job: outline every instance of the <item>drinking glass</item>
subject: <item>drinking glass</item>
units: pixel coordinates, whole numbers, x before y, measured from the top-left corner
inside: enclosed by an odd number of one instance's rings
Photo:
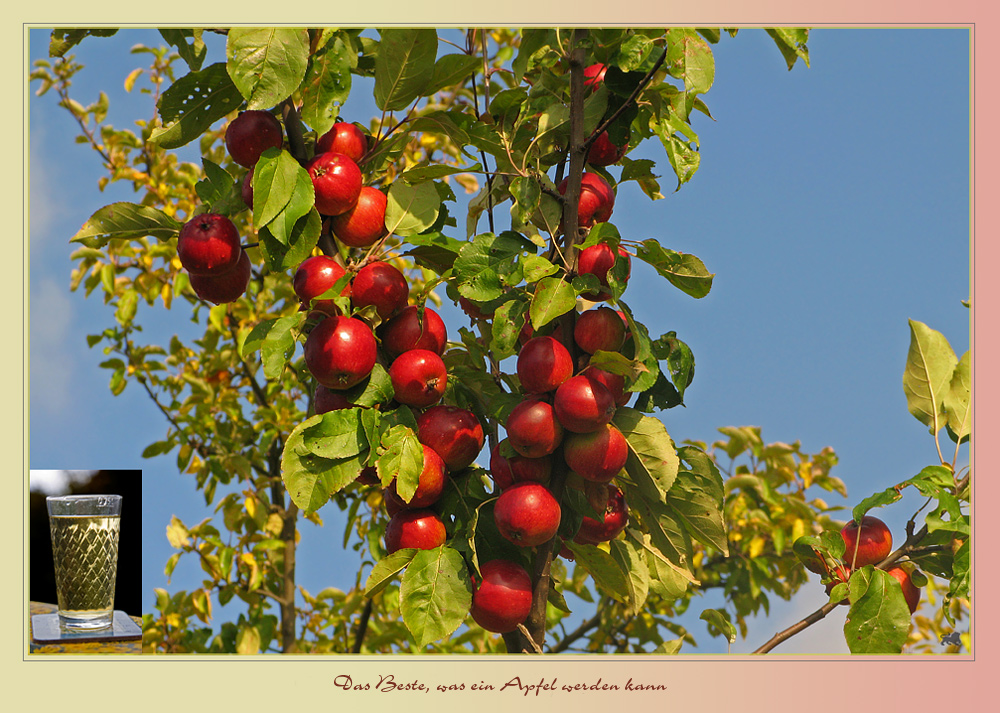
[[[113,624],[114,598],[118,551],[121,495],[71,495],[47,497],[47,501],[54,562],[60,624],[70,629],[95,629],[109,627]]]

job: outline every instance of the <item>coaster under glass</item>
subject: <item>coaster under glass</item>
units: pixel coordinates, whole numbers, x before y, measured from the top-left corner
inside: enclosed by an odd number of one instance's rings
[[[123,611],[115,610],[111,626],[95,629],[72,629],[65,626],[60,620],[58,613],[31,615],[32,639],[37,643],[79,643],[97,641],[124,641],[141,639],[142,633],[140,627]]]

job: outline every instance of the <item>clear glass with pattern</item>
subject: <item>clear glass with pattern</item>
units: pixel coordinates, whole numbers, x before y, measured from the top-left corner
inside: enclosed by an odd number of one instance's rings
[[[71,629],[95,629],[109,627],[113,624],[114,596],[117,567],[121,497],[117,495],[72,495],[47,498],[57,591],[59,617],[61,624]]]

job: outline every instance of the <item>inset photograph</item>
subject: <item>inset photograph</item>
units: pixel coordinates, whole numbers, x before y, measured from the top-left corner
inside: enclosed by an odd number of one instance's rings
[[[141,470],[34,470],[30,472],[29,614],[31,619],[29,654],[94,653],[130,654],[141,652],[141,579],[137,576],[141,562]]]

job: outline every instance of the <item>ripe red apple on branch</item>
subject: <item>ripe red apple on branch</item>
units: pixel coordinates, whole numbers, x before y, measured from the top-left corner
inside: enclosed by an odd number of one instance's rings
[[[563,453],[568,467],[586,480],[604,483],[610,482],[625,466],[628,456],[628,442],[620,430],[609,422],[591,433],[568,433],[563,442]]]
[[[347,246],[361,248],[371,247],[386,234],[385,219],[387,204],[387,195],[377,188],[366,186],[361,188],[353,204],[332,218],[331,227],[338,240]]]
[[[559,503],[545,486],[534,482],[522,482],[513,485],[501,493],[494,506],[494,517],[496,525],[502,536],[511,542],[521,547],[534,547],[549,541],[557,532],[561,518],[561,509]]]
[[[553,391],[573,374],[573,361],[569,352],[561,342],[550,336],[539,336],[531,338],[520,350],[517,358],[516,369],[523,392],[527,394],[537,394]]]
[[[222,275],[235,267],[240,258],[242,251],[239,235],[236,227],[230,219],[220,214],[205,213],[194,217],[185,223],[180,229],[177,242],[177,255],[183,267],[192,275],[215,276]]]
[[[892,551],[892,539],[890,530],[883,521],[875,517],[865,515],[860,525],[852,519],[840,532],[845,543],[844,561],[855,570],[867,565],[875,565],[885,559]]]
[[[312,301],[332,288],[338,280],[346,274],[346,269],[334,259],[325,255],[314,255],[303,261],[298,267],[293,275],[292,282],[293,289],[301,304],[301,309],[305,310],[309,309]],[[333,300],[320,300],[311,306],[315,309],[333,315],[339,314],[339,310]],[[341,296],[350,296],[352,286],[348,283],[341,292]]]
[[[241,250],[239,258],[235,266],[228,271],[219,275],[190,275],[191,286],[199,298],[217,305],[234,302],[245,293],[251,277],[251,262],[245,250]]]
[[[447,342],[447,334],[445,324],[436,311],[429,307],[420,308],[415,305],[410,305],[402,310],[379,328],[382,346],[390,357],[394,357],[406,351],[417,348],[430,350],[443,355]]]
[[[316,155],[306,167],[313,184],[315,197],[315,207],[322,215],[337,216],[348,211],[355,206],[361,193],[362,185],[362,175],[356,163],[342,153],[329,152]]]
[[[433,549],[443,544],[447,538],[446,530],[443,522],[432,510],[422,509],[404,509],[391,516],[385,531],[385,543],[386,550],[389,554],[403,548]]]
[[[228,125],[225,136],[225,143],[228,152],[235,162],[244,167],[252,169],[264,151],[270,148],[281,148],[283,141],[282,127],[276,117],[269,112],[261,110],[249,110],[241,113]]]
[[[504,490],[517,482],[531,481],[546,484],[549,480],[552,468],[552,462],[550,457],[528,458],[518,455],[506,457],[500,452],[503,441],[492,448],[490,462],[490,472],[498,490]]]
[[[628,521],[628,507],[622,492],[618,487],[611,484],[608,488],[608,498],[603,514],[603,520],[597,520],[586,515],[573,541],[582,544],[596,544],[614,539],[624,530]]]
[[[405,501],[398,493],[395,478],[386,489],[385,496],[387,503],[393,498],[398,509],[425,509],[437,502],[444,491],[447,476],[445,462],[435,451],[426,445],[422,445],[423,457],[423,467],[419,475],[417,487],[409,502]]]
[[[377,344],[370,327],[358,319],[338,315],[326,317],[313,328],[306,339],[304,350],[305,362],[310,372],[319,383],[333,390],[346,390],[359,383],[370,375],[377,358]]]
[[[438,402],[443,396],[446,389],[448,376],[446,367],[441,357],[436,353],[428,350],[414,349],[402,353],[393,361],[388,370],[394,393],[394,398],[400,403],[419,408],[428,407]]]
[[[531,579],[526,570],[517,563],[506,560],[492,560],[480,565],[481,579],[473,581],[475,589],[470,613],[475,622],[488,631],[496,633],[506,633],[514,630],[527,619],[530,612],[532,600],[532,586]]]
[[[417,418],[418,436],[419,441],[435,450],[443,459],[450,473],[470,466],[483,447],[485,440],[483,429],[477,417],[471,411],[450,405],[440,404],[429,408]]]
[[[508,417],[505,427],[511,447],[520,455],[527,458],[539,458],[550,455],[562,442],[564,431],[562,424],[557,420],[553,406],[546,401],[538,398],[529,398],[516,405]]]
[[[339,121],[316,141],[315,153],[335,152],[344,154],[356,163],[360,163],[368,147],[368,138],[355,124]]]
[[[351,284],[351,301],[356,310],[369,306],[374,306],[381,320],[387,320],[406,307],[409,294],[409,287],[403,274],[389,263],[381,261],[376,261],[367,264],[358,271]]]
[[[579,433],[589,433],[600,429],[611,421],[616,409],[614,396],[603,384],[587,375],[581,374],[567,380],[556,390],[553,402],[553,409],[558,422],[568,431]]]

